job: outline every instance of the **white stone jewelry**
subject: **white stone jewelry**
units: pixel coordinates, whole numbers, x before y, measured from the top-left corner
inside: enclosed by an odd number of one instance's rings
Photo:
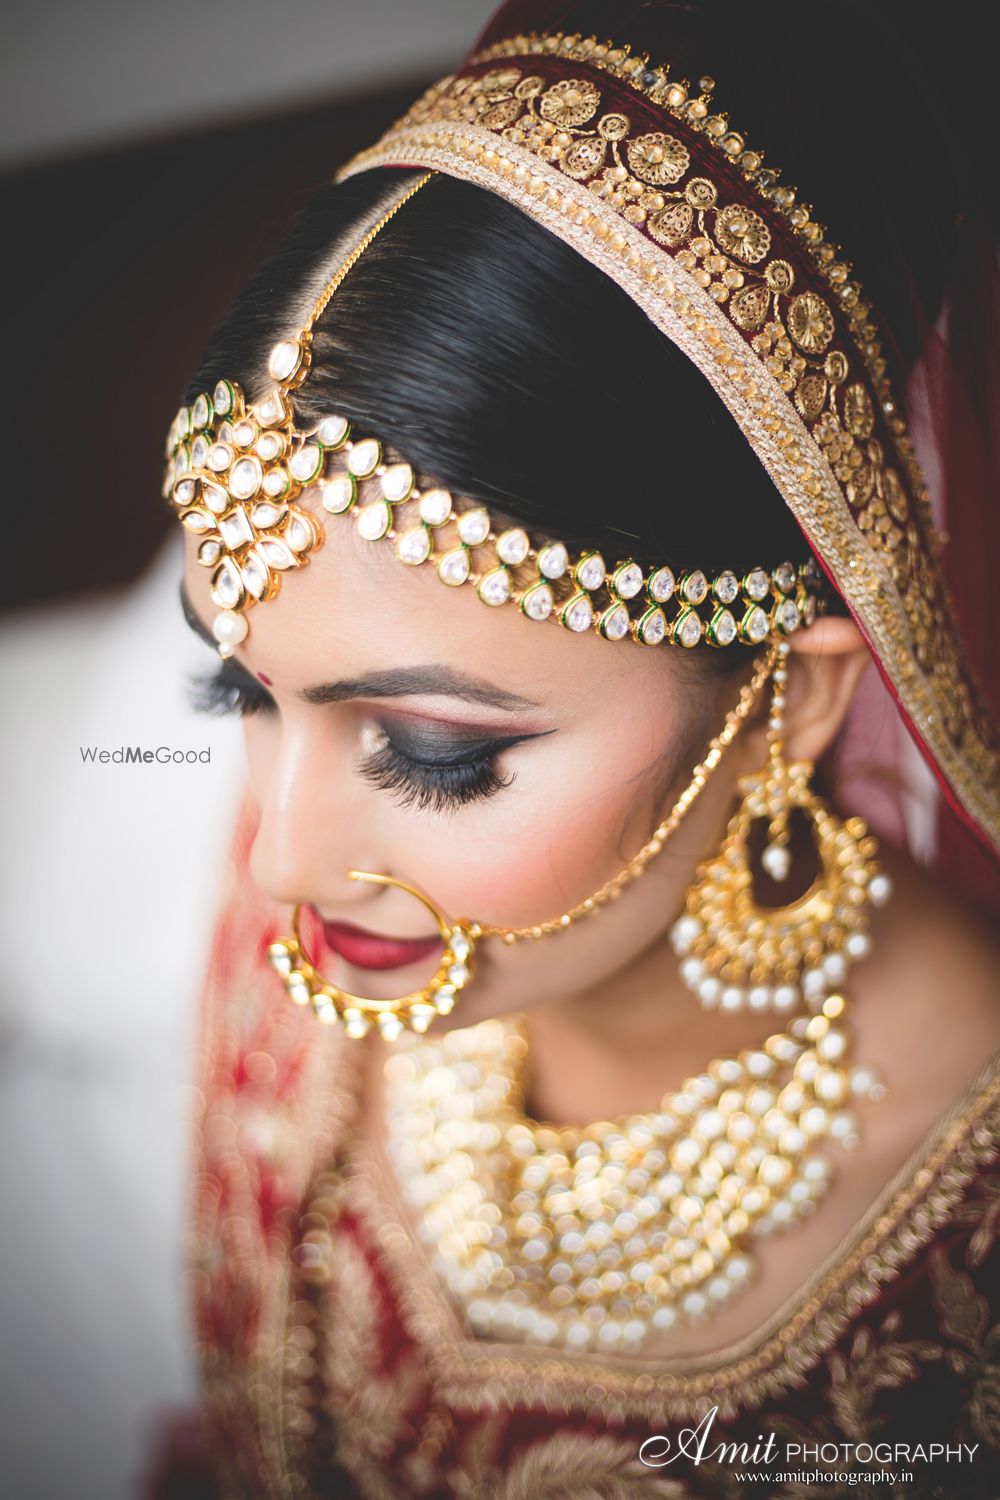
[[[833,1170],[820,1148],[832,1142],[851,1148],[860,1139],[852,1098],[885,1094],[871,1069],[852,1067],[842,996],[828,996],[818,1015],[798,1018],[759,1047],[717,1061],[663,1098],[659,1111],[581,1126],[552,1125],[528,1119],[522,1112],[528,1040],[524,1016],[492,1020],[437,1036],[405,1033],[384,1065],[387,1153],[433,1264],[476,1334],[543,1344],[634,1352],[652,1331],[704,1319],[753,1280],[755,1239],[791,1225],[813,1209],[828,1187]]]

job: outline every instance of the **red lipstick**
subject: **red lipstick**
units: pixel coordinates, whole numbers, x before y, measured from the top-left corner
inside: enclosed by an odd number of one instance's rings
[[[418,939],[397,939],[381,936],[344,922],[323,922],[322,931],[326,945],[336,954],[355,967],[371,970],[389,970],[409,965],[440,951],[443,945],[440,936]]]

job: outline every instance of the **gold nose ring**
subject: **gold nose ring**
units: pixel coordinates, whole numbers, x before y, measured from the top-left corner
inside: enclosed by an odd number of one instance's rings
[[[303,903],[295,904],[292,915],[292,935],[273,942],[268,949],[269,962],[282,978],[287,993],[295,1005],[310,1006],[319,1019],[328,1024],[342,1023],[347,1036],[360,1039],[375,1027],[386,1040],[394,1041],[405,1028],[422,1033],[436,1016],[450,1014],[457,996],[473,975],[475,942],[480,932],[478,925],[464,920],[452,921],[435,902],[415,886],[388,875],[352,869],[347,872],[350,879],[403,889],[420,902],[433,915],[444,946],[435,974],[425,987],[394,999],[375,999],[351,993],[324,976],[309,959],[300,926]]]

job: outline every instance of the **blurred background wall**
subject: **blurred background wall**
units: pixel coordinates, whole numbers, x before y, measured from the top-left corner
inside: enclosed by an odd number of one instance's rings
[[[217,0],[208,6],[191,0],[94,0],[7,0],[4,10],[0,119],[0,208],[4,226],[5,342],[18,353],[5,367],[8,461],[21,494],[55,480],[46,513],[60,522],[47,546],[22,548],[17,567],[0,570],[0,597],[8,605],[92,591],[132,579],[172,521],[157,503],[163,435],[208,334],[236,290],[282,234],[302,196],[401,112],[425,85],[452,67],[494,7],[486,0]]]

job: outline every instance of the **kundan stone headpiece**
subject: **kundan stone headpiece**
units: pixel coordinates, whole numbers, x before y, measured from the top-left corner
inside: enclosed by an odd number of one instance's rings
[[[456,498],[373,435],[356,432],[345,418],[333,412],[305,430],[296,424],[293,394],[309,373],[313,326],[341,281],[380,229],[432,174],[426,174],[384,213],[329,280],[303,328],[273,347],[268,365],[274,386],[250,404],[235,381],[223,380],[178,412],[168,438],[165,489],[185,526],[199,537],[198,560],[212,571],[211,597],[221,611],[212,622],[220,653],[226,657],[247,634],[249,607],[276,595],[282,574],[305,563],[324,535],[316,516],[353,514],[359,534],[367,541],[391,540],[400,562],[412,567],[429,563],[446,586],[473,584],[480,600],[494,608],[514,601],[530,621],[554,620],[577,634],[593,629],[612,642],[630,637],[646,645],[750,644],[787,635],[815,618],[823,577],[813,561],[710,574],[696,567],[676,571],[665,564],[644,569],[631,557],[610,563],[596,550],[573,553],[561,540],[531,538],[522,527],[495,525],[484,505]]]

